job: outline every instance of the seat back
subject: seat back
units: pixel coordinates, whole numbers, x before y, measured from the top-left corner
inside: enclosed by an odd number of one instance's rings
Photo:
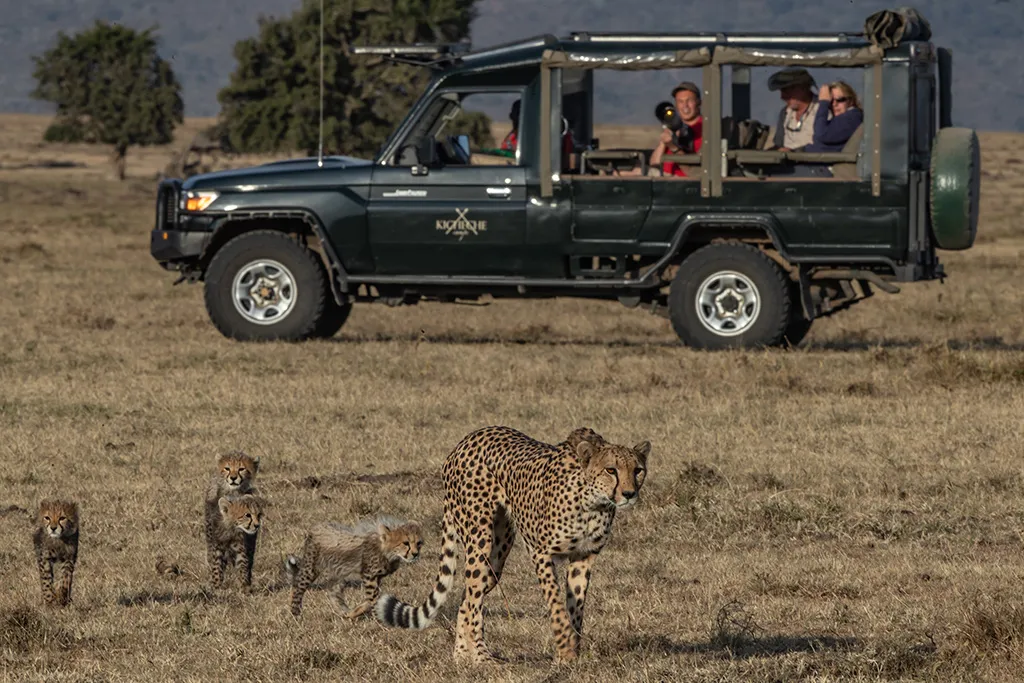
[[[850,180],[856,180],[859,176],[856,162],[842,162],[831,165],[832,177]],[[853,133],[842,149],[841,153],[859,153],[864,137],[864,125],[862,122]]]

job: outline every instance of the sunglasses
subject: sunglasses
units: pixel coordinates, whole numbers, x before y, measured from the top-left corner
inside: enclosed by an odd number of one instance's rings
[[[849,101],[849,97],[835,97],[830,101],[840,103],[844,103]]]

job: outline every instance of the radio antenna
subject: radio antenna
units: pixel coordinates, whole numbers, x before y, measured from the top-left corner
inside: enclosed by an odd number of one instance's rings
[[[318,167],[323,167],[323,132],[324,110],[324,0],[320,0],[320,35],[319,58],[319,129],[318,152]]]

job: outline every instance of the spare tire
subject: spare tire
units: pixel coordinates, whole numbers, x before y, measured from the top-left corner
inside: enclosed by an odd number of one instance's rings
[[[980,184],[980,147],[977,135],[973,129],[947,127],[939,130],[932,147],[930,174],[930,216],[933,236],[937,247],[946,250],[963,250],[972,247],[976,236],[979,212]]]

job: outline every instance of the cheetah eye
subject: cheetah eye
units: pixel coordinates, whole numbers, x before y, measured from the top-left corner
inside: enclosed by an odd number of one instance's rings
[[[46,515],[48,516],[44,516],[44,521],[48,521],[47,522],[51,521],[51,520],[50,516]]]
[[[251,513],[246,513],[245,516],[246,519],[252,519],[252,517]]]
[[[617,475],[617,472],[615,468],[608,467],[610,468],[605,468],[605,471],[609,474],[615,476]]]
[[[645,474],[645,470],[642,468],[636,468],[633,474],[637,477],[643,476]]]

